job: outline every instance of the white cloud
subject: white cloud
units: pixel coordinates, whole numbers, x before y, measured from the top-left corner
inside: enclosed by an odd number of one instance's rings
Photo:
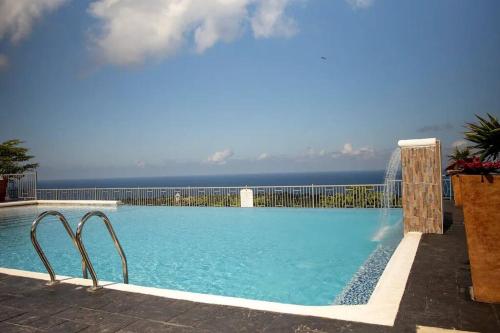
[[[139,64],[149,57],[160,58],[170,56],[193,39],[195,50],[200,53],[211,47],[220,41],[229,42],[241,35],[249,21],[255,37],[291,36],[296,30],[295,24],[292,19],[285,16],[284,11],[291,0],[154,0],[144,1],[122,0],[99,0],[91,3],[89,9],[89,13],[100,21],[100,32],[92,36],[92,41],[105,62],[117,65],[128,65]]]
[[[10,38],[10,41],[14,43],[18,42],[29,35],[32,29],[34,22],[46,13],[54,10],[61,6],[67,0],[0,0],[0,40],[6,37]]]
[[[296,22],[291,18],[284,15],[283,14],[287,5],[289,4],[290,0],[261,0],[259,3],[256,13],[251,20],[251,24],[255,38],[266,38],[278,36],[289,37],[297,33],[298,30]]]
[[[373,148],[367,147],[362,147],[358,149],[354,149],[352,144],[350,143],[345,143],[340,153],[341,155],[348,156],[356,156],[369,157],[373,156],[374,152]],[[334,155],[335,157],[339,155],[338,154]]]
[[[259,161],[265,160],[270,158],[270,155],[267,153],[261,153],[257,158],[258,162]]]
[[[345,155],[349,155],[353,154],[353,148],[352,144],[348,143],[346,143],[345,145],[344,143],[343,150],[342,148],[341,153]]]
[[[368,8],[372,6],[374,2],[374,0],[346,0],[351,6],[352,8],[357,9],[364,9]]]
[[[232,157],[235,153],[230,149],[224,149],[224,150],[216,152],[212,155],[208,157],[207,162],[213,164],[222,165],[226,164],[228,159]]]
[[[335,158],[333,159],[344,157],[352,157],[369,158],[373,157],[375,152],[373,148],[369,147],[363,147],[355,149],[351,143],[345,143],[341,150],[330,151],[323,149],[317,150],[312,147],[308,147],[304,152],[296,156],[295,159],[303,161],[308,160],[317,160]]]
[[[464,140],[457,140],[452,143],[452,147],[454,148],[459,147],[465,147],[467,144],[468,143]]]
[[[0,71],[5,70],[8,68],[9,64],[9,60],[7,56],[3,54],[0,54]]]

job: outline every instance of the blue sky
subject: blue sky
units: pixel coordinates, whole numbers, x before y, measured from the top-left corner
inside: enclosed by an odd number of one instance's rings
[[[419,1],[391,0],[275,0],[189,1],[154,0],[148,1],[109,0],[87,1],[41,0],[21,5],[17,1],[2,0],[0,6],[0,139],[21,138],[37,157],[40,178],[106,177],[382,169],[398,139],[438,137],[447,151],[462,139],[463,123],[474,120],[474,114],[500,114],[500,1],[426,0]]]

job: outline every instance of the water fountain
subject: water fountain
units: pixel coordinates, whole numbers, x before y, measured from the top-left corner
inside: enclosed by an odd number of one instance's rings
[[[442,173],[440,141],[434,138],[427,139],[403,140],[398,141],[399,148],[394,150],[387,166],[384,191],[382,197],[383,202],[380,220],[380,225],[372,240],[379,241],[388,237],[389,231],[396,228],[397,224],[390,224],[390,213],[396,187],[395,179],[401,163],[402,169],[402,201],[404,233],[415,231],[425,233],[443,233]]]
[[[393,206],[393,201],[397,190],[396,181],[401,162],[401,151],[398,146],[392,153],[387,166],[385,175],[384,188],[382,195],[382,207],[379,220],[379,226],[371,240],[377,243],[376,247],[368,258],[351,280],[348,285],[338,297],[334,300],[334,304],[362,304],[368,302],[371,293],[374,289],[377,282],[393,253],[401,238],[402,231],[401,220],[391,221],[391,210]]]
[[[394,196],[396,192],[396,179],[399,169],[401,162],[401,151],[398,146],[392,153],[387,166],[385,175],[384,188],[382,195],[382,208],[380,216],[379,228],[373,238],[374,241],[379,241],[386,236],[390,228],[393,227],[390,223],[390,210]]]
[[[421,139],[419,140],[402,140],[397,143],[400,147],[393,151],[386,170],[384,190],[382,196],[383,207],[380,214],[380,225],[372,240],[378,242],[377,247],[355,275],[341,294],[335,299],[334,304],[362,304],[368,301],[370,295],[400,240],[402,232],[402,221],[404,226],[404,233],[415,231],[425,233],[443,233],[441,146],[439,141],[435,139]],[[396,179],[400,164],[402,171],[402,193],[403,221],[400,220],[394,223],[391,220],[391,211],[396,190]]]

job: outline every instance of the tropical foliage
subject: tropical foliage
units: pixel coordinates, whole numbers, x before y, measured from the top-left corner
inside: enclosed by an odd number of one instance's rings
[[[486,119],[477,115],[478,123],[469,123],[465,126],[469,129],[465,133],[465,139],[475,144],[470,148],[476,149],[477,153],[483,161],[487,160],[494,161],[500,156],[500,124],[497,118],[488,113]]]
[[[452,162],[456,162],[460,160],[463,160],[471,157],[471,151],[469,147],[462,148],[458,147],[456,147],[453,152],[449,155],[448,156],[449,161]]]
[[[486,118],[476,115],[478,123],[467,123],[465,128],[469,129],[465,133],[465,139],[472,143],[472,146],[461,149],[457,147],[449,157],[450,164],[446,169],[449,174],[461,173],[476,174],[482,174],[495,173],[500,170],[500,163],[498,159],[500,156],[500,123],[496,117],[488,113]]]
[[[448,171],[455,170],[459,170],[459,162],[462,161],[467,161],[471,160],[471,151],[469,147],[462,148],[458,147],[456,147],[453,152],[449,155],[448,156],[449,164],[447,168],[445,169]]]
[[[35,157],[28,154],[28,148],[23,147],[19,146],[25,142],[17,139],[13,139],[4,142],[0,144],[0,174],[18,174],[23,173],[27,171],[32,171],[38,167],[38,163],[26,163]]]

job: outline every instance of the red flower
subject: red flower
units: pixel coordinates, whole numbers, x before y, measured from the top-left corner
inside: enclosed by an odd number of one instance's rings
[[[479,157],[474,157],[471,159],[457,161],[458,169],[466,173],[479,174],[483,174],[493,172],[500,170],[500,161],[486,162],[482,162]]]

